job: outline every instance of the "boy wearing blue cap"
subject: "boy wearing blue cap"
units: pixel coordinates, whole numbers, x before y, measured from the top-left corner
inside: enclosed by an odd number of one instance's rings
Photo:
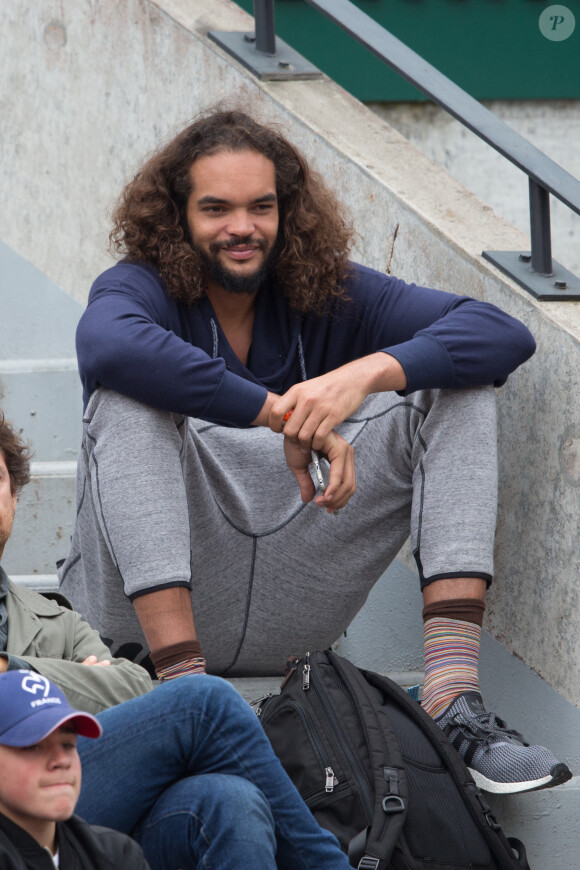
[[[92,827],[73,814],[81,788],[81,764],[77,749],[77,735],[95,739],[103,733],[100,724],[93,716],[73,709],[62,692],[44,676],[30,671],[18,670],[0,674],[0,866],[5,870],[40,870],[58,867],[68,870],[109,870],[113,867],[122,867],[126,870],[147,870],[148,865],[139,846],[127,836],[105,828]]]

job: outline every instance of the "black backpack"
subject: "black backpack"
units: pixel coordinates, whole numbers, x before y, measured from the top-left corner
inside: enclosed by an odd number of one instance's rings
[[[354,868],[370,870],[529,870],[525,849],[518,840],[506,838],[466,766],[441,730],[414,699],[389,678],[360,669],[330,650],[290,660],[280,693],[255,702],[257,713],[278,757],[320,825],[335,834]]]

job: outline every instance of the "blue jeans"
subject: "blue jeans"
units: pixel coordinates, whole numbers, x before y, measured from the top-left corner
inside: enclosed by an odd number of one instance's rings
[[[83,770],[83,785],[77,811],[87,821],[130,833],[139,841],[153,870],[194,870],[199,867],[231,870],[347,870],[350,866],[334,837],[318,825],[280,764],[251,708],[226,681],[208,675],[185,676],[157,687],[149,693],[98,714],[104,733],[99,740],[78,738]]]

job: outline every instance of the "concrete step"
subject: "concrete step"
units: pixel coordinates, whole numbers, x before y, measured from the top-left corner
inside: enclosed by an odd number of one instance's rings
[[[40,593],[50,592],[54,592],[59,590],[58,578],[56,574],[37,574],[23,575],[11,574],[10,579],[15,583],[34,590]]]
[[[32,445],[34,458],[31,481],[20,496],[13,534],[6,547],[2,565],[10,575],[54,575],[56,561],[66,556],[75,516],[75,491],[76,461],[81,439],[82,417],[82,397],[76,362],[75,333],[83,308],[45,275],[5,245],[0,243],[0,297],[2,301],[2,316],[0,320],[0,409]]]
[[[0,297],[2,301],[2,316],[0,320],[0,359],[19,359],[70,358],[75,357],[75,336],[76,326],[83,311],[83,306],[67,294],[44,274],[0,241]]]
[[[274,694],[278,694],[282,677],[278,675],[269,677],[241,677],[229,678],[228,680],[246,700],[251,701],[261,698],[270,693]],[[423,675],[415,672],[407,673],[389,673],[388,676],[397,683],[405,688],[416,684],[421,681]]]
[[[556,788],[510,796],[486,795],[489,805],[508,836],[515,836],[525,844],[531,870],[577,870],[580,866],[580,777],[574,777],[566,783]]]
[[[57,358],[0,360],[0,404],[5,417],[32,443],[34,455],[44,462],[67,461],[76,460],[81,440],[82,426],[82,391],[75,357]]]
[[[33,462],[31,466],[31,482],[25,487],[19,500],[13,534],[7,544],[2,562],[3,567],[9,575],[50,575],[55,573],[56,562],[67,555],[75,518],[76,504],[76,461]]]

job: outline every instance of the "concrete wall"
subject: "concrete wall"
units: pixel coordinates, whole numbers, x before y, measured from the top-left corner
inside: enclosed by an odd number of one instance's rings
[[[480,258],[482,249],[526,249],[530,242],[409,144],[402,136],[329,81],[261,84],[221,53],[205,36],[208,29],[249,30],[252,21],[228,0],[124,0],[42,0],[14,0],[0,7],[0,53],[10,61],[3,66],[0,89],[5,121],[1,129],[3,161],[0,170],[2,201],[11,205],[0,216],[0,237],[79,300],[85,299],[93,277],[111,262],[106,253],[107,208],[148,150],[167,137],[204,105],[225,97],[249,103],[252,110],[281,123],[347,202],[360,234],[356,256],[369,265],[413,280],[491,300],[524,320],[538,337],[539,353],[500,390],[501,495],[496,584],[492,593],[488,626],[499,639],[574,703],[579,705],[580,619],[576,607],[580,426],[578,403],[580,315],[576,305],[538,304]],[[374,615],[375,628],[367,625],[369,645],[388,654],[382,617]],[[406,586],[392,609],[392,621],[410,593]]]
[[[423,153],[443,167],[456,179],[523,232],[529,233],[528,181],[525,175],[442,109],[430,103],[368,103],[371,109],[403,135]],[[580,100],[524,101],[485,101],[485,106],[575,177],[580,177],[580,151],[576,144],[580,135]],[[552,196],[551,201],[552,234],[554,259],[580,276],[580,217]]]

